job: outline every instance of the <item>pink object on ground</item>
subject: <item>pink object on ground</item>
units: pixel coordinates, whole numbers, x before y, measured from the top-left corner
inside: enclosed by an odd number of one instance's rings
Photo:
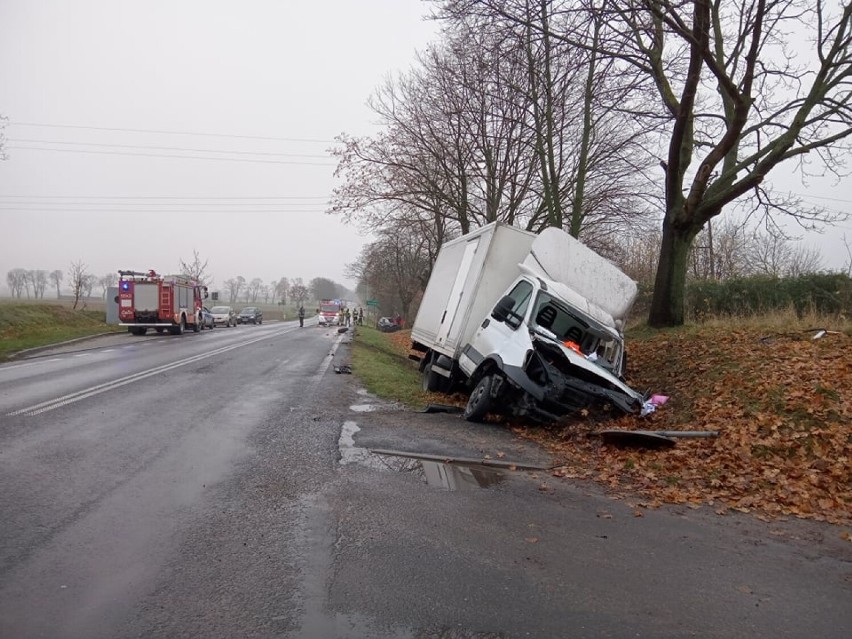
[[[656,406],[661,406],[665,404],[669,400],[669,396],[661,395],[657,394],[650,397],[650,402]]]

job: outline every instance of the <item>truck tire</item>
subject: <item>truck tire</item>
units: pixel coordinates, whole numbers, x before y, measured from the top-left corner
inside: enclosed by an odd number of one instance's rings
[[[193,331],[197,333],[202,329],[202,325],[201,318],[196,316],[196,320],[193,326]]]
[[[471,394],[464,410],[464,420],[472,422],[481,422],[492,407],[493,402],[491,396],[491,392],[493,381],[493,375],[486,375],[481,378]]]
[[[182,335],[186,327],[185,317],[181,315],[180,323],[176,326],[170,329],[171,334],[176,335]]]
[[[430,355],[428,360],[422,372],[421,377],[422,390],[425,392],[446,392],[448,385],[448,380],[432,370],[433,359],[434,355]]]

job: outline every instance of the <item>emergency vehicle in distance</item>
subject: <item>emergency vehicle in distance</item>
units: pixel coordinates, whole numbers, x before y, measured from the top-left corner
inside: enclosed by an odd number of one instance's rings
[[[338,325],[339,321],[339,311],[343,308],[343,304],[341,300],[321,300],[319,304],[319,310],[318,321],[319,325],[324,326]]]
[[[174,335],[179,335],[190,328],[197,333],[201,328],[201,310],[203,302],[208,296],[207,287],[194,280],[182,275],[159,275],[153,270],[146,272],[127,271],[119,270],[120,279],[118,285],[119,325],[128,327],[130,333],[136,335],[144,335],[150,327],[161,333],[167,330]]]

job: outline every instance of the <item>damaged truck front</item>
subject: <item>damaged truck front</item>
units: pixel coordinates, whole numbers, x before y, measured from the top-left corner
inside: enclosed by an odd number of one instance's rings
[[[412,358],[419,361],[425,391],[448,391],[463,383],[471,391],[464,418],[480,422],[488,412],[500,412],[548,422],[595,404],[609,404],[625,412],[640,412],[645,398],[627,385],[623,379],[625,360],[623,324],[636,296],[636,284],[611,263],[559,229],[550,228],[537,235],[495,222],[444,245],[437,259],[412,330]]]

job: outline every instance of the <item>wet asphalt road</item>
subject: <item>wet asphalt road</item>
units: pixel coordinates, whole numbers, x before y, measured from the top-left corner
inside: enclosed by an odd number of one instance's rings
[[[120,335],[78,344],[0,367],[0,637],[433,637],[442,639],[524,637],[848,637],[852,627],[852,552],[835,527],[792,522],[767,524],[745,517],[717,517],[711,510],[661,509],[634,516],[635,507],[607,498],[597,487],[554,479],[542,471],[457,470],[403,458],[369,455],[367,448],[416,452],[436,457],[483,457],[547,466],[545,453],[496,425],[468,425],[455,416],[406,413],[363,395],[349,375],[334,375],[333,366],[348,363],[348,347],[334,331],[277,322],[173,337]]]

